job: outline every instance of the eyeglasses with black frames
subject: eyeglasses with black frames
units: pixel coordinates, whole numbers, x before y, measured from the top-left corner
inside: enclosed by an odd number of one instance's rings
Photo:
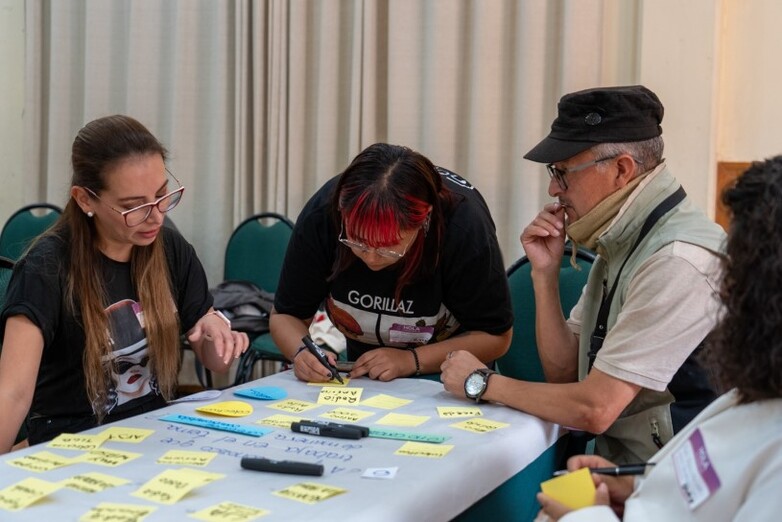
[[[344,228],[344,220],[342,220],[338,240],[347,247],[357,250],[363,253],[374,252],[379,256],[394,259],[400,259],[404,257],[409,247],[415,240],[418,233],[418,228],[415,234],[401,253],[394,250],[381,247],[377,248],[372,248],[361,242],[347,238]]]
[[[181,200],[185,188],[175,176],[166,168],[166,172],[178,183],[179,188],[162,196],[153,202],[143,204],[125,211],[121,211],[106,203],[93,191],[86,187],[83,188],[104,204],[122,216],[127,227],[134,227],[138,226],[147,220],[152,212],[153,208],[157,208],[159,212],[166,213],[170,211],[178,205]]]
[[[602,162],[608,161],[616,158],[619,155],[613,155],[588,162],[566,169],[562,169],[558,168],[552,163],[546,165],[550,178],[555,180],[563,191],[569,189],[565,178],[567,174],[578,172],[586,169]]]

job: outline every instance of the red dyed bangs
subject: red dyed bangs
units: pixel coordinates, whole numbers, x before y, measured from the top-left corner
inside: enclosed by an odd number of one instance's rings
[[[396,245],[401,241],[401,231],[418,228],[422,226],[428,214],[429,204],[424,201],[409,196],[405,197],[406,203],[405,208],[394,208],[389,201],[382,201],[376,198],[370,199],[370,194],[364,193],[357,200],[354,206],[348,211],[343,210],[343,217],[346,233],[349,238],[363,243],[371,248],[381,248]]]

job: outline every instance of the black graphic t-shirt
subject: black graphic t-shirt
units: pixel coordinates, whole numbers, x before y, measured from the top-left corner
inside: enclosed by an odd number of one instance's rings
[[[361,260],[354,263],[333,281],[328,281],[337,248],[345,248],[337,241],[338,232],[329,216],[329,205],[338,176],[327,182],[308,202],[297,219],[287,253],[275,299],[275,310],[304,319],[312,317],[323,304],[331,320],[347,338],[348,356],[352,361],[366,351],[381,346],[408,348],[441,341],[461,331],[481,331],[499,335],[512,327],[513,319],[506,274],[493,223],[488,207],[479,192],[464,179],[446,169],[440,169],[446,185],[455,195],[455,204],[446,218],[446,230],[438,268],[432,276],[404,287],[399,303],[394,299],[397,276],[396,265],[373,273]]]
[[[69,257],[67,238],[47,237],[38,242],[17,264],[8,288],[6,305],[0,320],[0,336],[4,333],[7,317],[14,315],[24,315],[41,329],[44,339],[44,348],[30,415],[35,418],[75,418],[92,417],[94,412],[86,394],[82,361],[85,339],[80,319],[70,313],[63,298]],[[143,309],[131,281],[130,263],[121,263],[103,257],[99,268],[108,293],[105,311],[108,315],[112,352],[105,360],[111,386],[108,392],[108,403],[102,406],[107,413],[105,422],[116,421],[131,412],[164,405],[151,369],[143,316]],[[189,331],[213,304],[205,273],[191,245],[177,232],[164,227],[162,232],[175,300],[183,332]]]

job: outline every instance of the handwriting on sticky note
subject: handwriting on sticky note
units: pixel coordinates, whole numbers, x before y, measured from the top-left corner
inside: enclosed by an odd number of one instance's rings
[[[270,426],[287,429],[290,429],[292,422],[298,422],[302,420],[302,418],[297,416],[291,416],[283,414],[276,414],[254,422],[257,424]]]
[[[321,415],[319,416],[337,421],[357,422],[375,414],[371,412],[348,408],[337,408]]]
[[[108,441],[128,443],[139,443],[146,439],[149,436],[154,433],[154,430],[149,429],[122,427],[117,426],[105,429],[99,435],[106,435]]]
[[[6,463],[13,466],[30,471],[39,472],[44,472],[71,464],[79,458],[66,457],[46,451],[43,451],[23,456],[19,458],[7,461]]]
[[[408,404],[413,401],[384,394],[378,394],[361,402],[362,406],[374,407],[384,409],[394,409]]]
[[[595,498],[595,486],[588,468],[582,468],[577,471],[553,478],[541,483],[541,488],[542,492],[559,502],[572,509],[577,509],[593,505]]]
[[[453,449],[454,445],[437,444],[439,445],[416,442],[407,442],[398,449],[394,454],[399,455],[420,457],[433,458],[442,458]]]
[[[318,405],[311,402],[293,399],[289,399],[267,406],[270,408],[288,412],[291,413],[301,413],[318,407]]]
[[[321,389],[317,402],[319,404],[333,404],[337,405],[341,404],[350,405],[354,405],[361,401],[360,400],[364,388],[345,388],[330,386]]]
[[[82,434],[74,434],[62,433],[48,443],[47,447],[62,449],[69,449],[74,450],[87,451],[98,448],[108,439],[108,435],[102,433],[94,435]]]
[[[79,518],[79,522],[106,522],[110,521],[133,522],[141,522],[144,518],[157,509],[155,506],[144,506],[131,504],[109,503],[100,503]]]
[[[62,487],[60,483],[54,483],[32,477],[29,477],[7,487],[0,491],[0,508],[10,511],[18,511],[25,508]]]
[[[216,453],[198,451],[176,450],[170,450],[161,456],[156,462],[160,464],[182,465],[197,466],[202,467],[208,465],[216,455]]]
[[[177,502],[192,490],[218,478],[222,478],[224,475],[184,468],[182,469],[169,469],[162,472],[148,481],[131,495],[147,500],[165,504],[173,504]]]
[[[129,480],[97,472],[90,472],[71,477],[60,482],[60,484],[64,487],[86,493],[96,493],[112,487],[115,487],[129,483]]]
[[[342,488],[333,487],[315,483],[305,483],[307,482],[292,485],[282,490],[273,492],[273,494],[282,497],[308,504],[314,504],[336,495],[341,494],[348,491]]]
[[[450,425],[453,427],[476,433],[485,433],[510,426],[509,424],[504,422],[494,421],[483,418],[472,418]]]
[[[230,502],[224,502],[201,510],[190,515],[190,517],[210,522],[246,522],[270,513],[270,511],[236,503]]]
[[[483,415],[480,408],[472,406],[468,407],[466,406],[461,406],[457,407],[437,407],[438,414],[440,418],[450,418],[473,417],[478,417]]]
[[[262,386],[260,387],[245,388],[243,389],[234,391],[234,395],[259,400],[279,400],[287,397],[287,392],[282,388],[274,386]]]
[[[242,401],[226,401],[207,405],[197,408],[196,411],[206,413],[223,416],[234,417],[242,417],[252,414],[253,408],[250,404]]]
[[[377,421],[376,424],[382,425],[405,426],[411,427],[413,426],[417,426],[427,421],[430,417],[426,416],[421,416],[393,413],[389,413]]]
[[[99,465],[113,467],[118,466],[142,456],[142,454],[138,453],[115,450],[101,449],[97,449],[88,452],[73,460],[81,462],[87,462]]]

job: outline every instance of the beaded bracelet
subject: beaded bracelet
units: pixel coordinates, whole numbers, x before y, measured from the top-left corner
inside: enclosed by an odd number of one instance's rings
[[[421,376],[419,359],[415,348],[414,348],[410,351],[413,355],[416,367],[414,376]]]

